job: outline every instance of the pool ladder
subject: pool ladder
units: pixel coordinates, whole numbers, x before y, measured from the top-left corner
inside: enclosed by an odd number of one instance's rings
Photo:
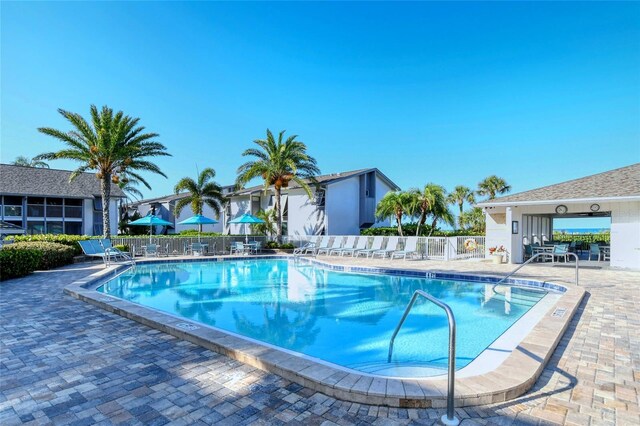
[[[541,258],[547,258],[551,257],[553,260],[553,253],[537,253],[516,268],[508,274],[495,284],[496,286],[504,282],[513,275],[525,266],[530,263],[536,259]],[[572,256],[575,260],[575,282],[576,286],[579,286],[579,259],[576,254],[571,252],[570,252],[560,254],[566,256]]]
[[[418,297],[422,296],[444,310],[447,316],[449,327],[449,342],[448,365],[448,380],[447,403],[447,409],[446,414],[441,417],[441,422],[447,426],[456,426],[461,422],[455,417],[454,410],[455,363],[456,324],[454,316],[450,307],[446,304],[422,290],[416,290],[407,306],[401,319],[395,329],[390,340],[388,355],[388,362],[390,363],[392,358],[394,341],[396,337]]]

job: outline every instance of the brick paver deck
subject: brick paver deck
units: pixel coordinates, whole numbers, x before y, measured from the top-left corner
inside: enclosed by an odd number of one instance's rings
[[[92,264],[74,266],[0,283],[0,424],[214,424],[341,424],[435,424],[444,410],[387,408],[339,401],[139,324],[64,295],[61,289],[68,283],[94,272],[103,266]],[[549,364],[531,392],[515,400],[495,405],[457,409],[463,425],[486,424],[593,424],[640,424],[640,273],[602,270],[582,270],[581,283],[589,292]],[[511,266],[464,262],[409,262],[377,260],[373,265],[483,272],[511,270]],[[570,280],[571,269],[531,266],[526,272],[527,276]]]

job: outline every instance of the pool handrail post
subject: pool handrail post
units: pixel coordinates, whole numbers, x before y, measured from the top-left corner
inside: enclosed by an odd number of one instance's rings
[[[416,290],[413,294],[411,299],[405,310],[401,319],[395,329],[390,340],[388,356],[388,362],[391,362],[394,342],[399,331],[416,301],[418,296],[422,296],[444,310],[447,316],[449,327],[449,342],[448,365],[448,381],[447,404],[447,409],[446,414],[441,417],[441,421],[447,426],[456,426],[461,422],[455,417],[454,408],[455,374],[455,357],[456,335],[456,326],[454,314],[448,305],[422,290]]]

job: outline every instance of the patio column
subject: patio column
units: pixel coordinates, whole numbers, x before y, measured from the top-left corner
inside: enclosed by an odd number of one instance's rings
[[[507,241],[507,251],[509,254],[509,263],[513,264],[522,263],[523,256],[522,233],[522,214],[517,207],[506,207],[506,232],[508,236]],[[514,226],[517,226],[517,233],[513,233]],[[513,224],[518,221],[517,225]]]

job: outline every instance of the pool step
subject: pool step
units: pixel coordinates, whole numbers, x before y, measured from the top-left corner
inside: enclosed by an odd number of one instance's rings
[[[432,364],[421,362],[405,362],[399,363],[393,362],[389,363],[385,362],[368,362],[366,363],[357,363],[346,365],[346,367],[366,373],[373,374],[395,377],[429,377],[443,375],[447,372],[446,367],[435,366]]]

